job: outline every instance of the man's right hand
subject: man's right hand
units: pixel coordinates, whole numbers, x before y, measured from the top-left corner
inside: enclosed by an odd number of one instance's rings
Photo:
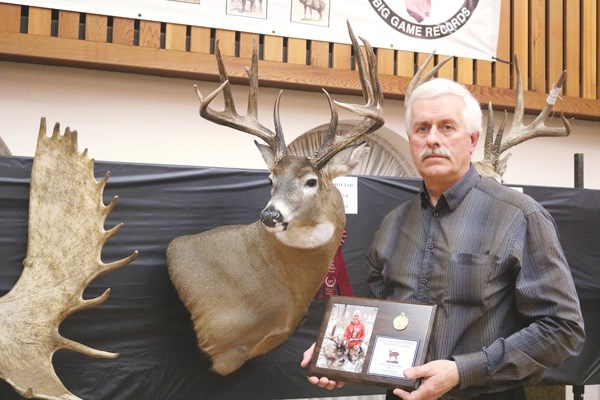
[[[340,388],[344,386],[345,382],[340,382],[328,379],[327,377],[322,377],[310,376],[306,379],[312,384],[326,389],[331,390],[335,388]],[[313,354],[315,346],[313,342],[312,346],[303,353],[303,358],[301,364],[301,368],[306,368],[309,364]]]

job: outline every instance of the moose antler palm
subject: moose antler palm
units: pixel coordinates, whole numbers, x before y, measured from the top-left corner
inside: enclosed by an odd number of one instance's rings
[[[247,115],[241,116],[236,112],[226,71],[217,45],[216,55],[222,84],[217,89],[205,97],[195,88],[200,101],[200,115],[210,121],[252,134],[265,141],[267,145],[256,143],[268,167],[272,184],[271,199],[261,213],[260,220],[248,225],[225,226],[197,234],[177,238],[168,246],[167,259],[170,276],[182,300],[190,312],[200,347],[211,357],[213,370],[222,375],[227,375],[238,369],[249,359],[268,352],[285,341],[295,330],[307,312],[309,304],[323,281],[340,242],[345,224],[345,210],[341,194],[332,182],[335,177],[349,173],[366,153],[366,143],[359,143],[363,137],[379,128],[384,123],[382,109],[383,96],[377,77],[376,58],[370,45],[362,38],[368,56],[366,60],[348,23],[366,104],[358,105],[336,102],[326,93],[331,111],[331,117],[323,143],[312,157],[290,155],[285,144],[279,116],[280,92],[274,106],[274,132],[262,125],[257,119],[258,67],[258,54],[255,42],[251,68],[246,69],[250,84]],[[365,118],[358,125],[338,124],[337,105]],[[216,111],[208,105],[221,91],[225,98],[223,111]]]
[[[104,231],[104,220],[116,205],[116,196],[106,207],[102,202],[102,194],[108,178],[108,173],[99,183],[95,180],[93,172],[94,161],[87,157],[87,150],[82,153],[77,152],[77,133],[67,129],[61,137],[57,123],[51,137],[46,137],[46,122],[42,117],[31,177],[27,255],[22,274],[13,288],[0,299],[0,378],[8,382],[23,396],[50,399],[79,399],[64,387],[53,368],[52,357],[57,350],[68,349],[99,358],[116,358],[117,354],[96,350],[60,336],[59,329],[60,322],[75,312],[101,304],[109,297],[110,288],[97,298],[83,300],[82,294],[87,285],[96,277],[127,265],[137,257],[137,251],[128,257],[108,264],[101,262],[101,250],[106,241],[117,233],[122,225]]]
[[[1,137],[0,138],[0,156],[7,155],[11,155],[10,149],[8,147]]]
[[[510,131],[505,136],[504,132],[507,116],[506,112],[497,133],[495,135],[495,125],[492,104],[488,104],[488,116],[484,146],[484,160],[473,162],[479,173],[502,182],[502,177],[505,172],[510,153],[501,158],[502,154],[511,148],[525,141],[538,137],[559,137],[568,136],[571,130],[569,121],[561,114],[564,127],[546,127],[545,122],[564,83],[567,71],[563,71],[547,98],[546,104],[536,119],[526,127],[523,123],[524,107],[524,100],[522,82],[517,56],[515,55],[514,63],[517,80],[517,95],[514,115]],[[408,86],[405,97],[407,100],[417,86],[432,78],[437,72],[451,57],[447,58],[439,63],[435,67],[422,77],[424,70],[434,57],[432,53],[420,67]]]

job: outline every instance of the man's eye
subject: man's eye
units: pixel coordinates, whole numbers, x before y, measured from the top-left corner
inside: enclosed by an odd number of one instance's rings
[[[309,187],[316,187],[318,182],[317,183],[317,179],[313,179],[315,178],[307,180],[305,185]]]
[[[429,128],[425,126],[421,126],[416,128],[416,133],[420,134],[424,134],[428,132]]]
[[[450,124],[446,124],[443,126],[443,130],[446,132],[450,132],[454,130],[454,126]]]

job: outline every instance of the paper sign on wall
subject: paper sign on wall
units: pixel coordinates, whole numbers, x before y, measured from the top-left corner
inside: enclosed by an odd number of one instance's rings
[[[344,176],[342,177],[338,177],[333,180],[333,182],[340,191],[342,195],[344,203],[345,209],[346,214],[358,214],[358,184],[357,177]]]

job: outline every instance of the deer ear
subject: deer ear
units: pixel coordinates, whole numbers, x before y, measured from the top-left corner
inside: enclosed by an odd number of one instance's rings
[[[273,151],[269,146],[258,143],[256,140],[254,142],[260,151],[269,171],[271,171],[275,168],[276,159],[275,155]]]
[[[336,177],[345,175],[351,172],[356,167],[369,151],[369,147],[366,141],[356,146],[350,146],[337,153],[325,164],[321,170],[326,175],[331,176],[332,179]]]

